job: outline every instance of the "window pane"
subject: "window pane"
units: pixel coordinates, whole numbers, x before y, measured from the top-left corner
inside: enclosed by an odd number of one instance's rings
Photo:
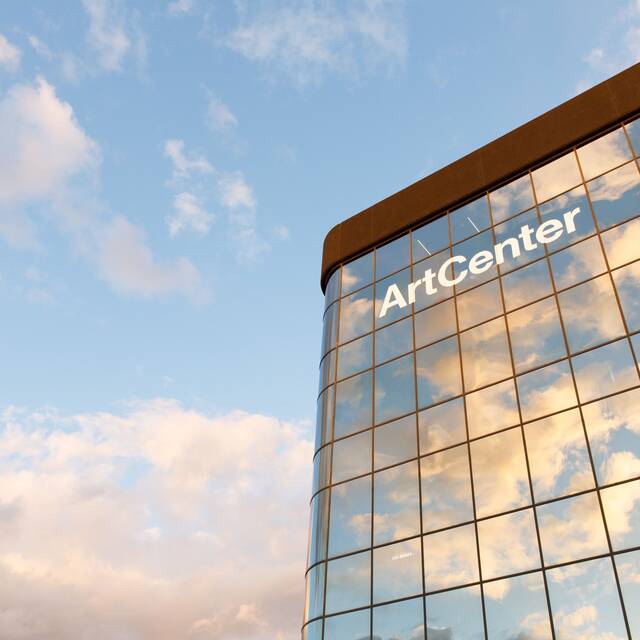
[[[377,424],[407,413],[415,411],[414,359],[413,361],[413,353],[376,368],[375,376],[375,420]]]
[[[627,615],[632,637],[635,638],[640,637],[640,607],[633,605],[640,602],[640,581],[638,578],[640,575],[640,551],[634,551],[636,552],[621,554],[615,557],[615,562],[617,567],[623,598],[625,602]]]
[[[407,318],[375,332],[375,353],[376,365],[391,359],[402,354],[407,353],[413,349],[412,323],[411,318]]]
[[[634,217],[640,213],[640,175],[634,161],[624,166],[614,170],[588,183],[587,187],[590,194],[593,206],[600,228],[604,229],[624,220]]]
[[[562,330],[555,300],[551,297],[540,302],[513,312],[507,317],[511,339],[511,344],[516,374],[566,356],[566,352]]]
[[[333,468],[332,483],[336,483],[371,471],[371,431],[367,431],[360,434],[335,442],[333,446]]]
[[[527,174],[494,191],[489,194],[491,205],[493,221],[496,223],[506,219],[533,206],[534,202],[533,193],[530,176]]]
[[[602,234],[602,238],[605,250],[610,267],[614,268],[632,261],[640,257],[640,218],[635,219],[609,230]]]
[[[514,380],[508,380],[501,383],[467,395],[465,399],[467,409],[469,436],[475,438],[517,424],[520,420],[517,406]]]
[[[565,409],[577,404],[577,400],[568,362],[564,361],[520,376],[516,379],[518,387],[523,421],[526,421]]]
[[[546,565],[572,561],[608,552],[608,547],[596,492],[592,492],[543,505],[537,508],[541,541],[544,560]]]
[[[420,455],[466,440],[464,408],[462,397],[420,412],[418,416],[420,445]]]
[[[376,603],[393,600],[422,593],[422,580],[421,543],[420,537],[411,540],[381,547],[373,551],[373,602]]]
[[[419,348],[456,332],[456,322],[453,298],[431,307],[415,315],[415,329],[416,347]]]
[[[490,579],[533,569],[540,567],[540,558],[532,508],[478,522],[478,531],[483,579]]]
[[[374,475],[374,544],[379,544],[420,534],[419,507],[418,470],[418,462],[414,461],[379,472]]]
[[[480,590],[477,586],[470,587],[433,595],[426,598],[427,621],[427,640],[481,640],[484,636]]]
[[[452,242],[455,243],[477,233],[482,230],[490,226],[488,203],[487,196],[485,195],[450,213]]]
[[[453,247],[453,255],[465,257],[465,262],[454,264],[454,275],[457,277],[461,275],[464,270],[466,274],[459,284],[456,285],[456,293],[470,288],[497,276],[497,268],[494,262],[488,269],[476,274],[472,273],[469,268],[469,262],[476,254],[482,251],[487,251],[493,255],[494,242],[493,238],[493,234],[491,230],[487,230]]]
[[[562,193],[579,184],[581,179],[575,154],[572,152],[569,153],[543,166],[532,173],[532,177],[537,197],[538,202],[543,202],[556,195]]]
[[[546,259],[505,275],[502,280],[506,311],[517,308],[535,300],[545,297],[553,292]]]
[[[372,406],[371,387],[372,375],[369,371],[336,384],[336,403],[334,427],[334,437],[338,438],[371,426],[372,418]]]
[[[422,597],[373,608],[373,637],[377,640],[424,640],[424,625],[423,602]]]
[[[557,638],[567,638],[623,640],[627,638],[623,617],[610,559],[606,558],[558,568],[548,571],[549,594],[555,629]]]
[[[372,367],[372,345],[371,334],[339,347],[338,352],[338,361],[337,378],[341,379],[363,370],[368,369]]]
[[[316,455],[314,459],[314,473],[312,489],[314,494],[318,489],[325,488],[329,483],[329,473],[331,465],[331,453],[332,451],[331,444],[322,448]]]
[[[599,484],[606,484],[625,480],[640,474],[640,391],[633,390],[583,407],[583,414],[591,447],[597,477]]]
[[[343,266],[342,271],[342,290],[341,295],[345,295],[362,287],[369,284],[373,281],[373,252],[371,252]]]
[[[419,262],[413,266],[413,279],[423,278],[427,282],[416,289],[416,301],[414,305],[416,311],[435,304],[453,295],[453,287],[444,287],[439,285],[437,277],[441,269],[450,256],[450,250],[447,249],[431,257]],[[450,264],[443,272],[443,276],[448,277],[450,280],[453,276],[453,270]]]
[[[413,260],[414,262],[430,256],[448,246],[449,242],[448,219],[446,214],[439,218],[417,229],[413,230],[412,234],[413,240]]]
[[[317,620],[310,623],[303,628],[302,633],[302,640],[322,640],[322,628],[323,620]]]
[[[375,450],[374,457],[374,468],[377,469],[393,465],[417,457],[417,451],[416,416],[413,414],[376,428],[374,435]]]
[[[313,499],[311,503],[311,512],[309,536],[308,566],[326,558],[329,506],[329,490],[324,490],[317,494]]]
[[[323,611],[325,564],[320,564],[310,569],[306,577],[305,619],[305,622],[310,619],[322,615]]]
[[[342,299],[340,303],[340,319],[339,336],[340,344],[349,341],[372,330],[373,287],[369,287]]]
[[[331,439],[332,435],[332,430],[331,428],[333,419],[334,399],[334,392],[335,386],[330,386],[319,396],[317,404],[315,444],[316,450]]]
[[[640,329],[640,260],[627,266],[613,272],[613,276],[616,287],[627,325],[631,332]]]
[[[609,276],[605,275],[561,293],[558,296],[561,311],[564,322],[570,349],[574,352],[602,343],[624,334],[624,328]]]
[[[323,359],[320,366],[319,385],[319,392],[329,384],[334,382],[336,370],[336,358],[337,350],[334,349],[327,354]]]
[[[542,420],[525,425],[525,436],[534,495],[537,501],[550,499],[589,489],[595,486],[579,411],[577,409],[554,415]]]
[[[420,468],[422,487],[422,503],[423,525],[424,531],[431,531],[468,521],[473,520],[473,511],[468,452],[466,444],[421,458]]]
[[[425,578],[427,591],[431,591],[476,582],[478,578],[478,565],[474,525],[470,524],[440,532],[427,535],[423,537],[425,565]],[[427,603],[427,610],[429,613],[429,607]]]
[[[595,276],[606,271],[606,266],[597,237],[593,237],[561,251],[551,256],[551,267],[557,289],[562,289]]]
[[[573,360],[574,369],[580,402],[584,402],[625,389],[638,384],[638,374],[627,339],[619,341],[577,356]]]
[[[386,325],[394,321],[407,316],[411,313],[412,306],[409,303],[402,307],[400,305],[389,307],[382,319],[380,315],[389,286],[396,285],[399,289],[403,296],[407,296],[407,288],[411,279],[410,269],[406,269],[376,283],[375,318],[375,324],[376,328]]]
[[[423,407],[460,394],[462,390],[457,339],[453,337],[420,350],[416,354],[416,364],[417,368],[419,405]]]
[[[352,609],[369,604],[370,582],[370,551],[330,561],[327,568],[326,613],[330,613]]]
[[[504,244],[509,238],[517,238],[521,232],[523,226],[527,226],[532,230],[537,229],[539,224],[536,210],[532,209],[510,220],[499,225],[495,229],[496,241],[496,245],[501,245],[504,260],[500,266],[500,270],[502,274],[529,263],[545,255],[544,244],[536,242],[534,237],[531,240],[531,244],[529,249],[518,241],[518,249],[514,251],[510,243]]]
[[[492,640],[552,640],[543,579],[541,572],[527,575],[492,582],[484,585],[484,591],[488,633],[488,637]]]
[[[471,453],[477,516],[483,517],[527,505],[531,502],[522,437],[520,428],[515,428],[471,443]]]
[[[575,215],[571,214],[572,225],[576,230],[563,235],[553,243],[553,250],[572,244],[595,233],[595,227],[585,188],[582,185],[539,206],[542,222],[551,218],[563,220],[565,215],[578,209],[579,211]]]
[[[626,483],[605,489],[601,493],[604,511],[609,533],[614,551],[640,546],[640,480]]]
[[[325,308],[329,306],[332,303],[339,297],[339,294],[341,271],[339,267],[330,276],[326,286],[325,293]]]
[[[325,627],[324,636],[326,640],[363,640],[369,638],[370,630],[370,610],[368,609],[341,615],[329,617],[325,619]]]
[[[337,325],[339,304],[335,303],[326,310],[323,321],[322,355],[334,347],[335,347],[337,339]]]
[[[624,131],[620,128],[589,143],[579,148],[577,151],[582,170],[586,181],[624,163],[632,158]]]
[[[461,295],[457,299],[457,306],[460,329],[461,331],[473,325],[478,324],[502,314],[502,303],[498,281],[495,280],[475,288]],[[455,328],[455,318],[454,320],[454,330]]]
[[[397,271],[410,263],[410,242],[409,233],[387,244],[376,249],[376,280],[380,278]]]
[[[329,542],[329,556],[335,556],[369,546],[371,539],[371,476],[369,476],[335,486],[331,489],[331,508]]]
[[[508,347],[505,322],[502,317],[462,333],[460,337],[462,354],[465,388],[471,390],[483,386],[512,375],[512,370]]]

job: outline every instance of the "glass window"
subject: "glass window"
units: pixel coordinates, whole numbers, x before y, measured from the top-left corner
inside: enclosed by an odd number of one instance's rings
[[[616,342],[582,354],[574,358],[573,362],[577,388],[581,402],[586,402],[610,394],[617,392],[638,384],[638,374],[627,339],[624,339]]]
[[[617,223],[640,214],[640,175],[635,162],[631,162],[600,177],[586,184],[589,192],[598,223],[601,229],[605,229]]]
[[[323,610],[325,566],[324,563],[310,569],[306,577],[305,617],[305,622],[311,619],[322,615]]]
[[[517,383],[523,420],[527,421],[574,406],[577,402],[575,391],[568,362],[564,361],[517,377]]]
[[[465,441],[466,437],[464,406],[462,397],[422,411],[418,414],[420,449],[420,455]]]
[[[322,630],[323,620],[322,619],[311,622],[304,627],[302,631],[302,640],[322,640]]]
[[[478,563],[475,531],[473,523],[463,526],[423,536],[426,591],[432,591],[472,583],[478,581]],[[429,613],[429,607],[427,603],[427,610]]]
[[[520,428],[516,428],[471,442],[471,454],[477,517],[484,517],[527,505],[531,503],[524,448]]]
[[[628,135],[630,139],[636,155],[640,155],[640,117],[630,122],[625,125]]]
[[[561,251],[551,256],[551,266],[554,279],[557,289],[563,289],[602,273],[606,272],[606,266],[597,237],[593,237]]]
[[[403,306],[398,305],[389,307],[382,319],[380,316],[385,298],[388,293],[388,288],[392,285],[396,285],[404,297],[408,296],[407,291],[411,276],[410,269],[406,269],[376,283],[375,318],[375,324],[376,328],[380,327],[411,314],[412,305],[407,303]],[[407,302],[407,297],[404,301]]]
[[[638,218],[611,229],[602,234],[602,238],[610,268],[614,268],[632,261],[640,257],[640,218]]]
[[[422,597],[373,608],[373,637],[377,640],[424,640],[424,624],[423,601]]]
[[[419,405],[423,407],[460,394],[462,390],[459,361],[457,338],[453,337],[420,350],[416,354],[416,359]]]
[[[325,619],[325,627],[324,636],[326,640],[362,640],[370,638],[370,610],[367,609],[336,616],[332,616]]]
[[[583,406],[583,414],[592,452],[598,483],[602,485],[625,480],[638,475],[640,471],[640,391],[634,390]]]
[[[319,493],[312,499],[311,506],[311,512],[309,534],[309,541],[308,564],[310,566],[326,558],[329,505],[329,490],[324,490]]]
[[[546,565],[573,561],[608,552],[608,547],[596,492],[592,492],[550,503],[537,507],[539,528],[544,559]]]
[[[532,177],[538,202],[543,202],[559,194],[567,191],[582,182],[575,154],[572,151],[532,172]]]
[[[504,318],[501,317],[462,333],[460,336],[465,386],[466,390],[472,390],[512,375],[512,370]]]
[[[441,270],[445,267],[445,262],[450,258],[450,250],[446,250],[419,262],[413,266],[413,275],[414,281],[420,277],[423,281],[422,285],[415,290],[416,300],[414,307],[416,311],[426,308],[452,296],[453,294],[453,287],[444,287],[439,285],[437,277]],[[453,277],[453,270],[450,263],[443,271],[443,276],[452,279]]]
[[[452,242],[455,243],[460,241],[485,229],[490,226],[488,200],[486,194],[479,198],[450,213]]]
[[[585,180],[588,180],[624,163],[631,159],[631,155],[626,137],[621,127],[579,148],[577,151],[582,170]]]
[[[323,359],[320,366],[319,385],[319,392],[329,384],[334,382],[336,369],[336,356],[337,350],[334,349],[327,354]]]
[[[432,595],[426,597],[427,623],[427,640],[481,640],[484,636],[480,590],[477,586],[464,588]]]
[[[465,257],[465,261],[454,265],[454,274],[456,277],[461,276],[463,271],[466,271],[464,278],[460,283],[456,284],[456,292],[458,293],[497,276],[497,269],[494,259],[492,263],[487,263],[487,269],[475,274],[470,271],[469,264],[472,258],[481,251],[485,251],[493,256],[494,243],[492,230],[487,230],[453,247],[453,255]]]
[[[613,550],[616,551],[640,546],[640,479],[632,482],[625,483],[602,490],[601,495],[605,516]]]
[[[371,430],[335,442],[333,446],[333,458],[332,481],[334,484],[366,473],[371,471]]]
[[[627,635],[610,558],[605,558],[554,569],[547,572],[552,615],[557,638],[624,639]]]
[[[573,353],[612,339],[625,333],[623,324],[609,276],[605,275],[560,293],[558,298],[570,348]]]
[[[329,307],[325,313],[323,320],[322,354],[325,354],[329,350],[336,346],[337,332],[338,309],[339,305],[336,303]]]
[[[613,277],[628,328],[631,332],[640,329],[640,260],[613,272]]]
[[[507,241],[512,238],[522,238],[522,228],[526,226],[533,232],[538,228],[539,223],[536,210],[533,209],[495,227],[496,245],[500,245],[500,250],[504,260],[500,265],[500,270],[502,274],[529,263],[545,255],[545,245],[535,241],[535,236],[528,239],[530,244],[518,243],[515,252],[512,244]]]
[[[412,325],[411,318],[405,318],[405,319],[388,326],[376,332],[375,337],[375,355],[376,365],[413,350],[413,344]]]
[[[373,602],[376,603],[388,601],[422,593],[422,580],[421,543],[420,537],[415,539],[378,548],[373,551]]]
[[[374,435],[374,469],[378,469],[396,464],[417,457],[416,415],[413,414],[376,428]]]
[[[507,311],[511,310],[547,296],[552,293],[552,289],[548,266],[546,260],[542,260],[510,273],[502,278],[505,306]]]
[[[331,427],[333,418],[334,396],[334,386],[330,386],[319,396],[317,404],[316,423],[315,446],[316,450],[331,440],[332,433]]]
[[[527,174],[490,193],[489,196],[494,224],[507,219],[518,213],[534,206],[534,201],[530,175]]]
[[[414,359],[412,353],[388,363],[377,368],[375,374],[375,420],[376,424],[380,423],[407,413],[415,411]]]
[[[448,219],[446,214],[439,218],[417,229],[413,230],[412,234],[413,242],[413,262],[429,257],[449,245],[449,240]]]
[[[340,379],[350,376],[358,372],[372,367],[372,343],[371,334],[348,343],[338,348],[338,358],[337,377]]]
[[[351,292],[361,288],[369,284],[373,281],[373,252],[370,252],[343,266],[342,269],[342,288],[341,295],[343,296]]]
[[[344,343],[371,331],[372,327],[373,287],[369,287],[342,299],[340,303],[340,310],[339,337],[340,343]]]
[[[552,636],[546,599],[544,581],[541,573],[535,573],[491,582],[484,585],[484,595],[487,621],[488,637],[492,640],[496,639],[525,640],[551,640]]]
[[[515,385],[512,379],[467,395],[465,399],[467,409],[469,436],[475,438],[519,423],[519,414],[516,400]]]
[[[632,638],[640,637],[640,607],[634,606],[632,603],[640,602],[640,581],[637,576],[640,576],[640,551],[617,555],[615,559],[623,597],[626,604],[626,611]]]
[[[325,613],[332,613],[361,607],[369,604],[370,584],[370,551],[365,552],[330,561],[327,568],[327,588]]]
[[[372,376],[370,371],[364,373],[340,382],[336,386],[336,402],[334,426],[334,437],[338,438],[371,426],[372,418]]]
[[[574,409],[525,425],[524,429],[534,495],[537,501],[545,500],[564,496],[595,487],[579,411]]]
[[[329,475],[331,464],[331,453],[332,451],[331,444],[322,448],[316,455],[314,459],[314,472],[312,489],[314,494],[318,489],[325,488],[329,483]]]
[[[395,240],[376,249],[376,280],[380,278],[397,271],[403,267],[410,264],[410,242],[409,233]]]
[[[502,302],[498,280],[494,280],[464,293],[457,298],[457,306],[460,329],[461,331],[473,325],[479,324],[497,316],[502,314]],[[455,318],[453,328],[455,329]]]
[[[456,326],[455,311],[453,299],[450,299],[416,314],[414,318],[415,324],[415,330],[416,348],[432,343],[456,332]]]
[[[331,505],[329,543],[329,556],[334,556],[364,548],[370,545],[371,539],[371,475],[334,486],[331,490]]]
[[[514,363],[516,374],[567,356],[555,298],[548,298],[539,302],[511,313],[507,317]]]
[[[374,544],[379,544],[412,536],[420,533],[419,508],[418,468],[416,460],[408,463],[377,472],[374,477]]]
[[[341,272],[339,266],[331,275],[328,280],[325,291],[325,308],[335,301],[339,296],[340,280]]]
[[[478,522],[478,532],[481,563],[483,579],[490,579],[530,570],[540,566],[540,556],[538,548],[534,518],[532,509],[524,510],[485,520]]]
[[[473,520],[473,510],[469,464],[467,444],[427,456],[421,459],[420,468],[422,487],[422,504],[423,526],[424,531],[431,531],[468,521]]]
[[[595,227],[590,205],[587,198],[585,187],[582,185],[551,200],[540,205],[539,209],[542,221],[552,219],[572,221],[567,233],[555,240],[551,248],[556,250],[577,242],[595,233]]]

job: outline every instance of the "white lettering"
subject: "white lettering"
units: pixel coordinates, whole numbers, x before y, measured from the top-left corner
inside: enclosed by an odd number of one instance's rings
[[[462,263],[466,262],[466,258],[463,256],[453,256],[444,262],[441,266],[438,272],[438,282],[443,286],[451,287],[460,282],[467,276],[467,270],[462,270],[455,278],[451,279],[446,274],[447,269],[454,263]]]
[[[493,266],[494,260],[494,255],[490,251],[482,250],[474,255],[469,262],[469,270],[473,275],[478,275],[483,273]]]
[[[546,244],[555,241],[563,234],[564,230],[562,222],[556,219],[551,219],[541,224],[538,228],[535,235],[538,242],[542,244]]]
[[[577,214],[580,213],[580,208],[576,206],[572,211],[565,213],[563,217],[567,231],[567,233],[572,233],[576,231],[576,228],[574,219]]]
[[[379,316],[381,318],[385,316],[388,309],[397,306],[401,308],[408,306],[397,284],[393,283],[388,287]]]

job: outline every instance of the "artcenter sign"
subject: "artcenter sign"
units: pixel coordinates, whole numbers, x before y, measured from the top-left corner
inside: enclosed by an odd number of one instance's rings
[[[426,295],[434,295],[438,290],[438,285],[442,287],[451,287],[464,281],[468,274],[479,275],[485,272],[493,266],[503,264],[505,260],[505,251],[509,251],[514,259],[520,256],[523,251],[531,251],[542,245],[553,243],[565,234],[576,232],[575,217],[580,213],[581,209],[577,207],[563,215],[561,219],[550,219],[541,224],[535,229],[526,224],[521,227],[518,234],[494,245],[492,251],[484,250],[478,252],[468,259],[461,255],[455,255],[446,260],[435,273],[432,269],[425,270],[423,277],[409,283],[404,293],[396,283],[388,286],[378,318],[383,318],[389,309],[396,307],[403,308],[416,302],[416,291],[423,286]],[[451,279],[447,273],[454,264],[465,268],[456,269],[457,275]]]

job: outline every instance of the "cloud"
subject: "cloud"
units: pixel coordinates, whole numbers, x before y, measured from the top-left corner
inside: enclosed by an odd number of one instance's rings
[[[8,41],[8,40],[4,35],[0,34],[0,66],[11,72],[15,72],[19,67],[21,59],[21,52],[19,48]]]
[[[172,177],[174,181],[184,178],[190,178],[197,174],[211,174],[215,172],[214,167],[203,156],[196,154],[186,154],[184,149],[185,145],[183,140],[175,139],[171,139],[166,141],[164,149],[164,155],[171,159],[173,172]]]
[[[285,225],[279,225],[274,229],[274,233],[279,240],[286,241],[291,238],[291,233],[289,228]]]
[[[49,48],[46,43],[45,43],[36,36],[31,34],[27,38],[29,44],[36,53],[41,56],[49,60],[53,59],[53,54]]]
[[[167,222],[171,236],[175,236],[182,231],[190,229],[203,235],[208,232],[215,218],[215,216],[205,210],[201,201],[197,196],[187,192],[181,192],[176,195],[174,199],[174,211],[172,215],[168,217]]]
[[[168,13],[171,15],[182,15],[190,13],[193,9],[195,5],[195,0],[176,0],[169,3],[167,9]]]
[[[220,132],[228,130],[238,125],[238,119],[226,104],[218,98],[214,96],[210,96],[208,101],[206,117],[206,123],[212,130]]]
[[[312,450],[308,424],[289,423],[270,416],[237,411],[211,416],[188,409],[173,400],[160,399],[128,405],[122,412],[66,415],[50,410],[31,411],[7,406],[1,416],[0,438],[0,636],[8,639],[46,637],[51,640],[90,637],[100,640],[129,637],[154,640],[275,637],[297,639],[302,611],[310,465]]]
[[[320,3],[305,2],[265,3],[251,16],[243,4],[238,7],[238,26],[227,36],[226,43],[228,47],[247,58],[287,75],[300,85],[319,82],[327,73],[356,74],[362,69],[371,69],[381,66],[392,68],[403,65],[407,54],[407,42],[403,3],[391,2],[384,0],[359,0],[341,9],[337,3],[328,0]]]

